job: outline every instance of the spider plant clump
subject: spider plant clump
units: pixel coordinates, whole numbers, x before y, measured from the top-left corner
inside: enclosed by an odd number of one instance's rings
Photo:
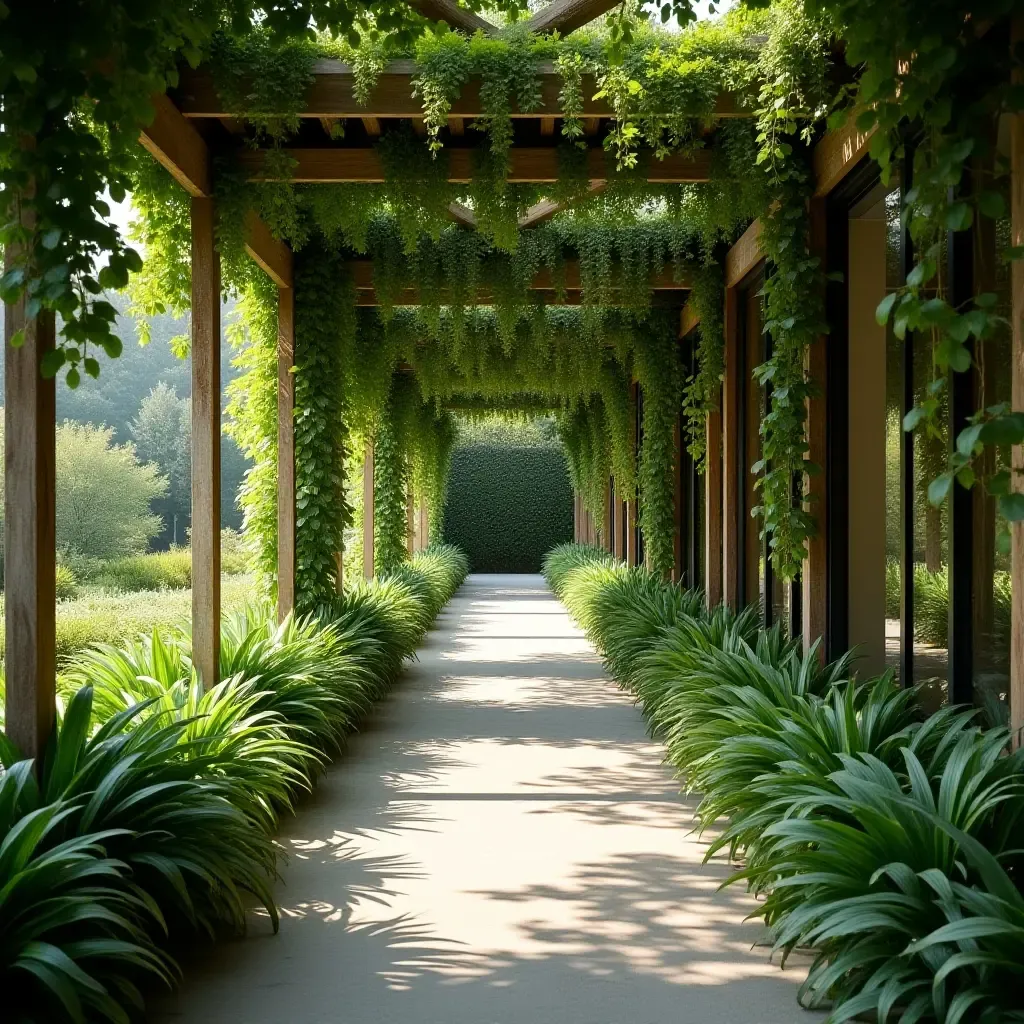
[[[254,902],[277,929],[278,917],[272,889],[278,865],[274,829],[380,698],[387,692],[439,610],[462,582],[468,567],[461,551],[441,545],[417,556],[393,576],[359,585],[317,616],[288,616],[281,624],[268,604],[252,604],[222,621],[219,684],[206,691],[192,665],[190,639],[185,629],[157,629],[122,647],[100,644],[79,655],[61,678],[59,723],[42,765],[24,759],[0,732],[0,974],[4,1019],[33,1024],[127,1023],[142,1011],[147,986],[175,983],[179,971],[168,949],[181,942],[243,932]]]
[[[566,544],[548,554],[545,577],[598,649],[615,681],[632,692],[687,790],[699,794],[697,826],[711,830],[707,858],[724,851],[739,865],[729,883],[744,883],[761,898],[755,914],[764,920],[783,961],[794,949],[813,950],[814,962],[799,995],[804,1006],[830,1009],[830,1024],[849,1020],[977,1022],[1024,1021],[1024,752],[1009,753],[1009,730],[981,728],[976,708],[949,706],[926,718],[917,690],[901,688],[890,673],[862,680],[852,654],[824,663],[815,644],[806,653],[799,639],[788,640],[778,627],[759,629],[756,609],[707,608],[703,595],[682,589],[640,568],[625,568],[601,549]]]

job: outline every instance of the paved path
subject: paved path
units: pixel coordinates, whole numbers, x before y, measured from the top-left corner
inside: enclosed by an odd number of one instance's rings
[[[280,836],[289,856],[277,894],[282,910],[281,933],[272,938],[265,919],[255,918],[248,939],[202,951],[187,967],[183,989],[154,1008],[151,1020],[163,1024],[511,1024],[784,1024],[821,1019],[801,1011],[794,998],[802,972],[769,965],[758,925],[742,922],[754,903],[740,888],[715,892],[727,865],[701,866],[703,848],[690,833],[693,804],[683,800],[631,701],[603,676],[599,659],[538,576],[471,576],[441,617],[406,677]]]

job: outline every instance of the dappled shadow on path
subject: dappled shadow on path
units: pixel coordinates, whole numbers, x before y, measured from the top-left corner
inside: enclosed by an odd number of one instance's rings
[[[779,1024],[820,1018],[799,1013],[794,996],[801,970],[780,971],[770,963],[760,924],[744,920],[757,906],[739,887],[717,891],[731,869],[723,860],[701,864],[705,848],[692,833],[695,800],[684,798],[630,698],[604,679],[599,660],[536,578],[500,578],[492,589],[475,577],[446,611],[392,698],[385,702],[279,838],[288,858],[277,893],[282,915],[281,935],[272,938],[266,918],[254,913],[250,938],[204,951],[187,966],[185,988],[156,1007],[153,1021],[198,1024],[608,1024]]]

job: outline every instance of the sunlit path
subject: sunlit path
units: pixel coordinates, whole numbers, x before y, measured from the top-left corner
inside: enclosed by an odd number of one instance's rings
[[[155,1007],[151,1020],[203,1024],[405,1024],[626,1024],[779,1024],[820,1018],[800,1012],[795,997],[802,971],[770,965],[758,925],[742,921],[755,904],[740,888],[715,892],[727,865],[701,866],[703,848],[690,833],[691,813],[629,698],[603,677],[600,661],[538,576],[479,576],[471,577],[445,611],[394,697],[383,705],[280,837],[290,854],[277,895],[283,912],[280,935],[271,938],[265,919],[255,919],[248,939],[214,948],[188,964],[182,990]]]

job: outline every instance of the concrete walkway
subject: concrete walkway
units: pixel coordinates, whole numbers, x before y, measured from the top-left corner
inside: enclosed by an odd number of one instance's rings
[[[592,648],[536,576],[472,576],[443,614],[404,680],[280,836],[289,856],[278,891],[282,931],[273,938],[265,918],[254,917],[248,939],[203,950],[186,966],[183,988],[154,1008],[151,1021],[196,1024],[781,1024],[821,1019],[799,1009],[794,996],[803,971],[770,965],[759,925],[742,921],[755,905],[740,887],[716,892],[729,867],[722,862],[702,867],[703,846],[691,835],[692,803],[684,800],[630,700],[608,681]]]

